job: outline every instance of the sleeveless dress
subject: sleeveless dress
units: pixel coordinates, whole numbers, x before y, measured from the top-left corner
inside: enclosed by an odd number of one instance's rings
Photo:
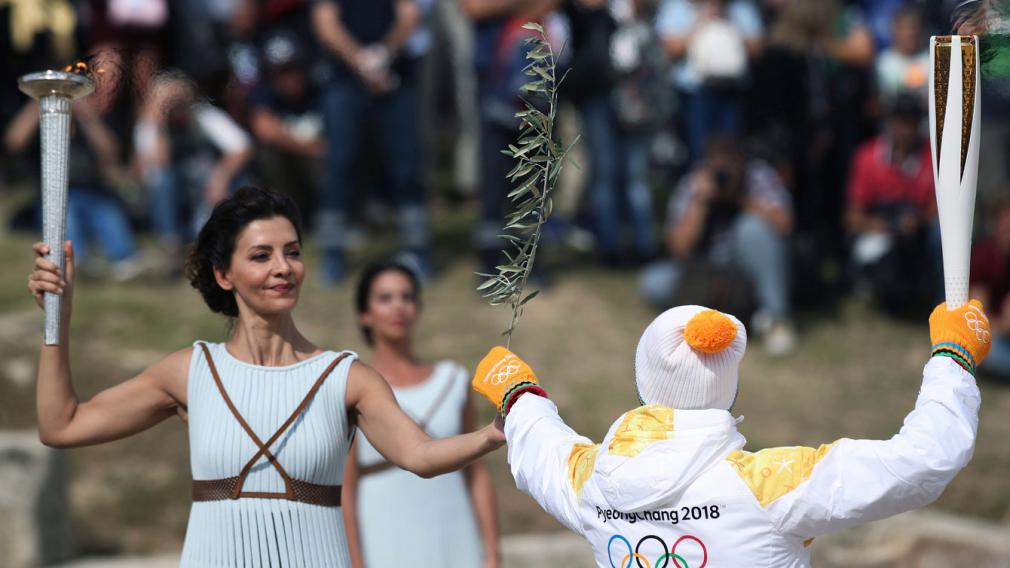
[[[464,473],[460,470],[426,480],[394,466],[385,470],[362,476],[359,481],[357,504],[359,531],[366,567],[371,568],[410,566],[416,568],[475,568],[481,566],[483,559],[483,547]],[[411,387],[393,389],[397,400],[403,410],[418,423],[426,418],[438,398],[444,397],[425,427],[431,437],[442,438],[462,433],[462,416],[470,381],[465,369],[452,361],[440,361],[435,367],[431,376],[422,383]],[[360,467],[364,468],[385,462],[383,458],[360,432],[357,436],[357,458]]]
[[[277,499],[242,498],[193,502],[181,558],[181,567],[306,567],[351,568],[341,508]],[[341,485],[350,439],[345,408],[345,390],[349,368],[357,356],[351,353],[334,368],[305,410],[269,449],[292,478],[321,485]],[[261,440],[269,439],[296,409],[325,369],[341,354],[330,351],[291,365],[279,367],[258,366],[240,361],[228,353],[224,344],[207,344],[224,387],[239,413]],[[191,467],[194,480],[215,480],[235,476],[259,449],[232,414],[216,385],[201,347],[195,342],[190,366],[187,391]],[[265,457],[260,457],[245,480],[244,492],[285,492],[284,480]]]

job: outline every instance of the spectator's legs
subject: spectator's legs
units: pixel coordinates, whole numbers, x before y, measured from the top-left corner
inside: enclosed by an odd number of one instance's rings
[[[68,216],[67,237],[74,242],[75,256],[86,270],[90,252],[89,240],[95,237],[110,264],[109,276],[115,280],[126,280],[136,275],[139,271],[139,266],[135,261],[137,248],[129,221],[120,205],[113,197],[89,188],[75,187],[70,192],[68,198]]]
[[[71,241],[73,246],[75,261],[79,267],[86,268],[89,261],[89,236],[85,219],[88,206],[84,188],[73,187],[68,190],[66,221],[66,239]]]
[[[122,282],[136,277],[142,269],[137,257],[137,246],[129,220],[120,203],[112,196],[98,192],[92,192],[87,214],[90,231],[101,246],[109,263],[108,277],[115,281]]]
[[[776,231],[768,221],[755,214],[746,213],[740,215],[734,223],[732,229],[732,241],[735,263],[750,277],[756,288],[756,294],[760,309],[766,312],[777,321],[788,318],[790,313],[789,296],[788,250],[786,239]]]
[[[478,138],[480,130],[477,105],[476,83],[473,65],[473,55],[474,43],[472,23],[462,12],[458,1],[437,2],[437,11],[449,42],[455,91],[456,114],[459,122],[459,131],[455,151],[455,182],[457,187],[466,191],[473,191],[477,185]]]
[[[617,174],[616,138],[617,132],[608,96],[598,96],[585,101],[580,107],[585,137],[590,156],[592,167],[590,198],[594,219],[598,250],[606,259],[613,259],[620,254],[620,244],[618,208],[616,185]]]
[[[689,165],[693,163],[704,155],[704,147],[708,130],[705,96],[699,91],[680,91],[681,116],[683,121],[683,135],[688,151]]]
[[[980,367],[983,372],[997,376],[1002,379],[1010,379],[1010,337],[1004,336],[994,336],[991,351]]]
[[[105,255],[111,263],[126,261],[134,257],[137,250],[135,239],[127,217],[120,205],[113,197],[97,192],[90,192],[87,214],[91,232],[101,246]]]
[[[659,310],[667,309],[673,305],[681,278],[683,269],[679,262],[672,260],[665,260],[653,263],[644,268],[639,278],[639,286],[640,292],[649,304]]]
[[[639,135],[629,134],[623,136],[623,158],[626,175],[624,180],[627,188],[627,196],[636,254],[643,258],[651,258],[656,253],[656,241],[654,227],[652,195],[649,184],[648,137]]]
[[[322,160],[292,153],[271,146],[263,145],[257,149],[255,166],[261,183],[268,188],[286,193],[294,199],[303,213],[313,210],[318,194],[318,180],[321,179]],[[312,221],[310,218],[303,221]]]
[[[704,155],[708,138],[715,133],[735,134],[741,131],[741,104],[739,95],[735,91],[723,92],[702,88],[692,92],[681,92],[682,111],[684,123],[684,133],[689,153],[689,158],[692,164]]]
[[[150,195],[150,207],[149,211],[151,226],[159,240],[166,245],[181,246],[182,234],[180,219],[180,211],[182,204],[181,191],[175,171],[169,167],[162,167],[147,174],[146,180]]]
[[[432,276],[428,252],[430,234],[425,206],[425,194],[423,180],[419,120],[419,97],[416,83],[407,81],[381,101],[380,126],[390,180],[394,190],[403,247],[423,279]]]
[[[322,106],[327,138],[327,148],[325,182],[321,191],[315,222],[315,232],[323,253],[322,274],[325,282],[332,284],[342,280],[345,276],[344,253],[346,238],[347,213],[353,187],[353,174],[354,162],[360,142],[361,119],[368,106],[370,97],[356,79],[349,77],[336,77],[323,90]]]
[[[498,232],[503,224],[503,215],[507,188],[505,176],[510,169],[509,158],[500,153],[511,140],[512,132],[491,120],[484,118],[481,123],[480,154],[481,217],[483,222],[489,223],[495,227],[493,231]],[[498,241],[496,236],[493,240]]]
[[[481,96],[481,107],[479,151],[480,161],[479,168],[480,176],[479,180],[481,215],[481,219],[474,234],[474,244],[480,258],[481,270],[490,273],[496,272],[494,268],[498,261],[504,240],[498,237],[504,225],[503,209],[508,191],[507,181],[505,176],[511,167],[509,158],[502,154],[501,150],[511,141],[515,132],[505,126],[488,111],[487,106],[493,97],[489,96]]]
[[[739,94],[735,91],[720,92],[704,91],[706,99],[711,101],[706,110],[710,113],[707,121],[710,126],[709,135],[716,133],[733,135],[741,131],[741,102]]]
[[[788,246],[785,238],[765,219],[755,214],[745,213],[739,216],[733,225],[731,235],[735,263],[748,275],[755,286],[759,309],[752,321],[752,328],[763,336],[765,351],[772,356],[781,356],[792,352],[796,345],[796,336],[789,319],[790,313],[790,291]]]

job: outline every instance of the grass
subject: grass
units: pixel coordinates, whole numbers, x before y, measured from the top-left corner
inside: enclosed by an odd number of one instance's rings
[[[887,320],[859,303],[847,303],[835,318],[804,321],[800,351],[787,359],[768,359],[756,344],[751,347],[741,367],[741,388],[736,412],[747,417],[741,427],[751,449],[782,445],[815,445],[844,437],[891,437],[913,406],[929,344],[926,321],[913,325]],[[633,356],[639,335],[654,315],[637,297],[633,274],[593,268],[556,250],[547,260],[568,267],[555,275],[553,285],[529,306],[513,340],[513,348],[534,366],[565,418],[575,429],[599,441],[618,414],[637,405],[633,385]],[[70,497],[82,546],[88,551],[136,553],[178,550],[183,537],[189,508],[188,440],[184,424],[174,419],[132,438],[101,446],[70,450]],[[91,281],[78,283],[72,331],[72,356],[78,393],[84,398],[130,377],[165,354],[190,344],[196,338],[219,341],[227,337],[226,321],[209,313],[196,293],[183,282],[138,282],[122,285]],[[472,368],[508,324],[508,309],[490,309],[473,290],[475,265],[468,252],[467,218],[449,213],[437,231],[442,275],[424,294],[425,312],[417,334],[420,352],[432,359],[452,358]],[[41,315],[26,292],[24,277],[31,264],[28,235],[3,235],[0,250],[10,269],[0,274],[0,429],[26,429],[34,426],[34,368],[41,336]],[[974,459],[933,507],[997,521],[1010,521],[1010,389],[1007,385],[982,381],[983,401],[979,440]],[[354,322],[351,285],[323,290],[310,273],[296,317],[303,332],[322,346],[366,352]],[[509,533],[561,528],[514,488],[502,450],[489,458],[496,485],[503,530]],[[373,253],[391,251],[392,243],[388,238],[370,246]],[[491,410],[478,402],[483,418],[490,420]]]

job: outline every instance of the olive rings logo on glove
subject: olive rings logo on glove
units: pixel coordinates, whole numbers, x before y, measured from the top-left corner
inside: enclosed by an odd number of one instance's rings
[[[978,341],[984,344],[989,343],[991,334],[988,329],[988,319],[985,315],[972,306],[975,311],[965,311],[964,316],[968,329],[974,332]],[[986,320],[980,319],[979,315]]]
[[[485,376],[482,382],[486,384],[490,381],[491,384],[496,386],[508,383],[521,370],[520,359],[516,356],[511,354],[504,358],[491,368]]]

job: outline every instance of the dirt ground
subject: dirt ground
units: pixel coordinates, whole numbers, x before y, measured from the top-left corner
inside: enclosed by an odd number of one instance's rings
[[[926,321],[914,325],[887,320],[857,302],[850,302],[834,318],[811,317],[802,321],[800,349],[793,357],[771,360],[754,343],[741,368],[741,388],[735,412],[747,418],[740,426],[752,449],[781,445],[814,445],[844,437],[890,437],[914,404],[922,366],[930,352]],[[554,274],[552,286],[529,305],[512,347],[533,365],[564,416],[574,428],[598,441],[618,414],[636,405],[633,383],[633,356],[638,337],[654,314],[636,297],[634,273],[574,267]],[[186,430],[183,422],[174,419],[133,438],[98,447],[70,450],[71,502],[84,552],[142,553],[178,550],[183,538],[189,506],[189,473]],[[129,377],[171,351],[190,345],[195,338],[220,341],[227,337],[227,321],[209,313],[196,293],[181,281],[168,283],[149,280],[120,285],[83,281],[78,285],[72,331],[72,357],[78,394],[84,398]],[[0,272],[0,429],[34,428],[34,381],[42,317],[25,290],[25,276],[31,265],[28,236],[1,235],[0,252],[8,270]],[[472,368],[508,323],[507,309],[491,309],[473,290],[472,258],[462,254],[439,258],[443,274],[425,293],[425,311],[417,338],[420,352],[431,359],[452,358]],[[980,434],[974,460],[933,507],[1010,524],[1010,385],[982,380],[983,401]],[[310,273],[296,318],[305,334],[325,348],[366,351],[353,320],[350,284],[333,290],[322,289]],[[503,531],[511,534],[559,527],[513,486],[502,450],[489,458],[496,482]],[[465,247],[465,232],[440,236]],[[490,420],[491,412],[481,404],[482,415]]]

